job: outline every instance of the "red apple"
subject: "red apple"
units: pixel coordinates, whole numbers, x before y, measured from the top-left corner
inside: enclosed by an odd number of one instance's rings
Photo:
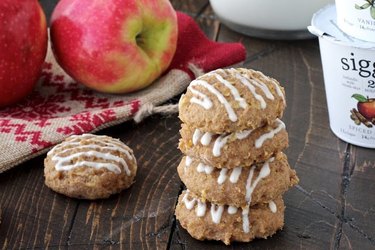
[[[369,99],[365,102],[358,102],[357,107],[359,112],[370,121],[374,118],[375,118],[375,99]]]
[[[47,27],[45,15],[38,1],[36,0],[1,0],[0,3],[0,107],[14,103],[23,98],[31,92],[40,75],[42,66],[46,55],[47,47]]]
[[[103,1],[83,0],[60,0],[53,12],[51,20],[51,38],[56,59],[63,69],[75,80],[91,88],[102,92],[113,93],[125,93],[134,91],[148,86],[166,70],[174,55],[177,42],[177,20],[176,13],[168,0],[107,0]]]
[[[371,98],[367,97],[367,98],[360,94],[353,94],[352,97],[354,98],[358,101],[357,106],[357,108],[360,114],[361,114],[367,119],[370,121],[375,118],[375,98]]]

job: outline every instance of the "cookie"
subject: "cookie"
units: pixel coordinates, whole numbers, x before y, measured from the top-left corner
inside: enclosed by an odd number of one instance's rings
[[[271,236],[283,227],[284,221],[284,204],[281,196],[269,203],[258,204],[249,208],[237,208],[232,206],[218,205],[208,202],[204,202],[199,199],[190,197],[189,191],[184,191],[180,196],[175,212],[176,217],[179,221],[182,227],[186,229],[191,236],[199,240],[215,240],[222,241],[228,245],[233,241],[248,242],[256,238],[266,238]]]
[[[192,81],[187,89],[186,94],[182,95],[179,102],[179,118],[190,127],[197,128],[205,132],[211,132],[219,134],[258,128],[271,123],[277,118],[281,118],[286,105],[284,90],[276,80],[266,76],[261,72],[249,69],[240,68],[236,69],[219,69],[203,75]]]
[[[267,202],[273,200],[281,195],[291,187],[297,184],[299,180],[294,170],[290,168],[285,154],[280,153],[263,163],[247,167],[239,167],[232,169],[223,168],[219,169],[201,163],[199,160],[188,157],[184,157],[177,168],[180,178],[187,188],[204,200],[207,200],[216,204],[224,204],[239,207],[243,207],[249,202],[253,205],[259,203]]]
[[[45,158],[44,165],[45,184],[53,190],[57,192],[73,198],[94,199],[106,198],[127,188],[133,183],[137,168],[136,160],[132,150],[119,140],[106,136],[101,136],[89,134],[84,134],[77,136],[72,136],[67,139],[50,150]]]
[[[180,131],[181,137],[179,144],[179,149],[185,154],[194,158],[200,158],[203,163],[219,168],[234,168],[238,166],[249,166],[257,162],[261,162],[265,161],[277,153],[288,147],[288,134],[285,128],[285,124],[278,119],[270,125],[252,130],[246,130],[239,132],[229,133],[220,135],[207,132],[202,132],[201,130],[192,128],[183,123]]]

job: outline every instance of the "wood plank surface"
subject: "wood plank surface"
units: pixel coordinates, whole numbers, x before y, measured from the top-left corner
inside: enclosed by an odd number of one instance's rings
[[[53,192],[44,185],[43,168],[44,154],[0,175],[0,208],[2,221],[0,225],[0,249],[189,249],[358,249],[375,249],[375,155],[373,150],[353,146],[340,140],[330,131],[318,41],[314,39],[298,41],[275,41],[252,38],[230,30],[216,18],[207,0],[195,0],[181,1],[173,0],[174,8],[192,16],[206,35],[211,39],[223,42],[242,42],[247,49],[247,57],[242,66],[259,70],[279,80],[285,88],[288,105],[283,118],[289,133],[290,146],[286,151],[291,167],[296,168],[301,183],[284,196],[286,207],[284,229],[267,240],[256,240],[250,244],[238,243],[228,246],[218,242],[194,240],[175,220],[174,209],[178,196],[184,188],[177,174],[176,168],[182,156],[177,147],[180,124],[177,115],[149,117],[139,124],[128,122],[97,132],[120,139],[134,149],[139,167],[135,184],[129,189],[108,199],[95,201],[84,201],[68,198]],[[48,17],[58,0],[41,0]],[[170,102],[177,102],[177,97]]]

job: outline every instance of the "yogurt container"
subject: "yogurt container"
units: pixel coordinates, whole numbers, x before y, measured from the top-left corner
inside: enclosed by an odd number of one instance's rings
[[[337,16],[337,23],[340,28],[346,33],[354,37],[362,40],[371,42],[375,42],[375,0],[336,0]]]
[[[272,39],[299,39],[312,38],[313,36],[308,32],[307,27],[310,24],[312,15],[321,8],[329,3],[334,3],[334,0],[315,0],[311,1],[291,0],[273,1],[275,0],[210,0],[210,3],[215,13],[224,24],[235,31],[251,36]]]
[[[324,79],[328,108],[330,125],[332,132],[345,141],[355,145],[371,148],[375,148],[375,44],[355,39],[342,32],[338,26],[336,20],[336,9],[334,5],[328,5],[313,15],[311,26],[308,27],[309,31],[319,37],[320,48]]]

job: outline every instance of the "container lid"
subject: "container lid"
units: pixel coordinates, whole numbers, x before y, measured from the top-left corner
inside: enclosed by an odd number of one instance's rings
[[[335,43],[347,46],[355,47],[364,49],[368,49],[375,50],[375,43],[371,42],[368,42],[354,38],[345,33],[341,30],[337,24],[336,13],[336,8],[334,4],[332,4],[324,7],[314,14],[312,18],[311,25],[308,29],[311,33],[319,37],[330,40]]]

